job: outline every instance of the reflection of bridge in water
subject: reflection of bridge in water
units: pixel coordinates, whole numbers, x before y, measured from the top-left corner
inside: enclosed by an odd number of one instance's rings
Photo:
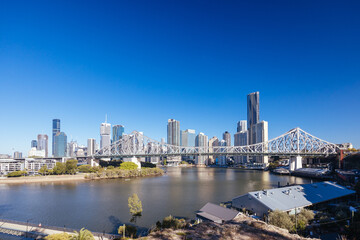
[[[138,158],[145,157],[160,157],[183,156],[206,156],[215,155],[238,156],[288,156],[297,169],[300,166],[302,157],[306,156],[311,157],[325,156],[338,154],[338,147],[337,145],[318,138],[306,132],[299,128],[295,128],[280,136],[268,141],[251,145],[241,146],[213,146],[189,147],[177,146],[159,142],[143,135],[142,133],[135,131],[128,135],[124,135],[123,138],[109,146],[102,148],[95,153],[91,158],[98,159]]]

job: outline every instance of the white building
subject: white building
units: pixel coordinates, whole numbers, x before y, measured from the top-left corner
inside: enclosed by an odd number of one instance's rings
[[[87,156],[90,156],[94,154],[96,150],[95,151],[96,147],[96,140],[93,138],[91,138],[87,140]]]
[[[205,152],[207,152],[208,144],[208,135],[207,137],[204,133],[200,132],[196,137],[195,141],[195,145],[198,147],[204,147]],[[201,156],[196,156],[195,160],[195,164],[200,165],[204,165],[206,160],[209,157],[205,156],[203,156],[199,155]]]
[[[268,122],[266,121],[262,121],[258,123],[253,125],[252,124],[251,130],[252,138],[255,143],[260,143],[268,141]],[[252,162],[268,164],[268,156],[255,156],[257,157],[252,157]]]
[[[10,172],[19,171],[21,171],[25,169],[25,166],[24,161],[11,159],[0,159],[0,175],[6,175]]]
[[[42,149],[40,150],[35,147],[33,147],[33,149],[32,147],[28,153],[28,156],[31,157],[40,157],[44,158],[46,157],[46,153],[45,149]]]
[[[100,149],[102,149],[111,145],[111,124],[104,122],[106,123],[102,123],[100,127]]]
[[[56,160],[35,159],[33,158],[26,158],[21,160],[7,159],[0,159],[0,175],[6,175],[11,172],[18,171],[26,171],[30,174],[36,174],[41,167],[45,165],[46,165],[48,169],[53,169],[56,163]]]

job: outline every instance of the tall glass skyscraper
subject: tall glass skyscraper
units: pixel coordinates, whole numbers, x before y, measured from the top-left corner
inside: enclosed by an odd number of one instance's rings
[[[226,146],[231,146],[231,134],[227,131],[226,130],[223,134],[223,140],[227,141],[226,142]]]
[[[54,157],[66,157],[67,149],[67,137],[65,133],[63,132],[57,132],[54,138]]]
[[[255,92],[247,95],[247,122],[248,128],[249,128],[253,125],[258,123],[259,121],[259,92]]]
[[[31,148],[37,148],[37,147],[38,143],[37,145],[37,140],[32,140],[31,143]]]
[[[121,139],[124,133],[124,126],[120,125],[114,125],[112,128],[112,141],[113,143]]]
[[[48,136],[45,134],[38,134],[37,139],[37,150],[44,150],[45,152],[45,157],[48,157]]]
[[[54,142],[55,138],[55,136],[59,131],[60,133],[60,119],[53,119],[52,130],[52,155],[55,156],[54,153],[55,155],[55,144],[54,146],[55,140]]]
[[[247,122],[246,120],[242,120],[238,122],[237,125],[237,132],[247,131],[248,130],[247,127]]]
[[[100,127],[100,146],[101,150],[103,148],[111,145],[111,141],[110,137],[111,133],[111,124],[110,124],[106,122],[104,123],[102,123]]]
[[[167,131],[167,142],[168,144],[180,146],[180,122],[174,119],[170,119],[168,120]]]

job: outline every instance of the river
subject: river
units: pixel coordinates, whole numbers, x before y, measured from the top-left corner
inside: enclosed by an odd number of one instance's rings
[[[138,194],[143,206],[143,212],[141,217],[137,219],[135,225],[141,228],[148,228],[166,216],[170,215],[191,218],[195,217],[195,212],[208,202],[218,203],[228,201],[237,196],[252,191],[277,187],[279,181],[282,186],[288,183],[302,184],[307,183],[311,180],[290,176],[281,176],[261,171],[251,170],[211,168],[167,168],[164,176],[159,177],[139,178],[127,180],[119,179],[72,182],[17,184],[0,184],[0,218],[36,223],[46,225],[81,229],[83,227],[99,232],[115,233],[119,225],[129,222],[131,218],[127,204],[128,197],[134,193]]]

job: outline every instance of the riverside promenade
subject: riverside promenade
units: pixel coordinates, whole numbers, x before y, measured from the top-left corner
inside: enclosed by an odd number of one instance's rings
[[[49,226],[40,226],[36,224],[17,221],[10,220],[0,219],[0,233],[3,233],[11,235],[25,237],[23,238],[43,239],[45,236],[58,233],[64,233],[74,234],[74,230],[78,232],[81,230],[76,229],[64,228]],[[102,233],[92,232],[96,240],[105,240],[114,239],[117,235]]]

